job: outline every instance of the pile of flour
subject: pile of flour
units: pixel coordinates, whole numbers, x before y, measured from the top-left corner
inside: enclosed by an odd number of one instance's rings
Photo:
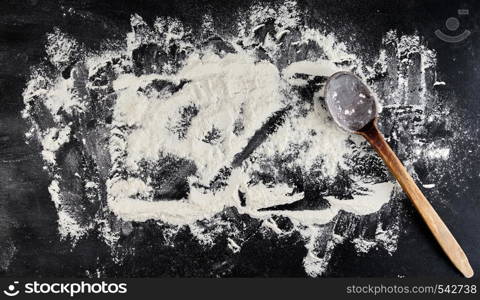
[[[415,36],[398,36],[393,32],[386,33],[384,48],[376,57],[376,65],[368,66],[333,35],[302,25],[295,2],[288,1],[280,5],[257,5],[239,13],[236,31],[230,37],[218,36],[210,16],[206,16],[200,32],[194,32],[175,19],[159,18],[153,26],[148,26],[138,14],[131,17],[132,32],[127,35],[124,47],[115,51],[91,53],[58,29],[48,36],[47,52],[49,65],[34,71],[24,94],[25,104],[24,117],[31,121],[32,127],[26,136],[39,140],[46,166],[52,175],[51,194],[58,211],[60,233],[76,241],[96,227],[113,250],[123,247],[118,238],[123,234],[129,234],[129,223],[153,220],[166,224],[170,237],[186,226],[208,248],[224,234],[233,256],[239,252],[247,238],[219,217],[227,209],[235,208],[239,215],[245,214],[261,222],[261,227],[270,235],[286,235],[299,232],[308,251],[303,263],[307,274],[315,276],[324,274],[337,244],[351,242],[361,255],[379,247],[392,254],[396,249],[401,211],[397,199],[399,190],[375,155],[362,138],[345,133],[333,123],[323,103],[323,85],[327,77],[340,70],[352,71],[370,83],[383,107],[381,114],[391,117],[380,124],[390,141],[412,143],[397,149],[411,170],[412,163],[419,159],[448,159],[449,147],[436,141],[414,140],[411,135],[423,135],[422,129],[428,120],[427,103],[435,98],[435,55]],[[283,231],[276,222],[278,215],[292,222],[292,228]],[[369,218],[376,230],[368,234],[361,227]],[[413,116],[416,122],[398,123]]]
[[[111,138],[111,156],[122,160],[127,171],[135,175],[126,178],[116,177],[109,181],[109,207],[124,220],[143,221],[150,219],[160,219],[177,225],[190,224],[201,219],[211,217],[227,206],[235,206],[242,211],[257,216],[269,217],[270,213],[257,211],[263,208],[295,202],[303,198],[303,193],[294,191],[292,186],[282,182],[268,185],[262,182],[253,183],[253,174],[275,165],[270,161],[274,156],[292,154],[292,159],[289,163],[310,172],[317,171],[329,178],[336,176],[339,169],[344,167],[346,156],[353,153],[355,146],[348,146],[349,135],[339,130],[329,119],[324,109],[317,106],[320,100],[316,97],[313,104],[301,102],[285,81],[274,64],[264,61],[258,62],[248,53],[239,48],[237,53],[227,54],[222,57],[211,53],[193,54],[175,75],[149,75],[138,77],[132,74],[120,75],[113,83],[114,90],[119,91],[113,114],[113,131],[122,128],[131,128]],[[194,162],[195,171],[188,178],[189,194],[179,201],[155,201],[150,178],[140,179],[143,171],[138,169],[141,162],[155,162],[167,155]],[[300,211],[278,211],[295,219],[299,224],[323,224],[328,222],[342,209],[360,214],[366,214],[376,211],[388,200],[393,187],[393,183],[365,184],[365,191],[347,202],[333,197],[327,198],[331,209],[308,212]],[[282,124],[254,149],[249,158],[240,164],[234,164],[236,156],[243,151],[270,117],[290,106],[295,106],[285,117]],[[175,84],[186,82],[180,90],[172,94],[163,92],[138,93],[157,80]],[[231,173],[220,190],[207,187],[226,166]],[[311,69],[326,73],[334,71],[322,69],[322,62],[304,62],[303,68],[295,66],[297,73]],[[195,115],[188,119],[188,126],[178,133],[185,122],[185,111],[195,107]],[[243,207],[238,195],[244,193],[245,201]],[[213,134],[212,140],[205,140]],[[140,195],[144,201],[137,201]]]

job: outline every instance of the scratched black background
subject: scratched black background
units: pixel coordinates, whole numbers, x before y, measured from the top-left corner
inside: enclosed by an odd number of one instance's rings
[[[70,244],[60,241],[57,229],[56,212],[47,189],[50,182],[42,163],[38,148],[24,144],[24,134],[27,127],[19,114],[23,107],[22,93],[31,67],[39,63],[44,56],[45,34],[52,31],[55,25],[92,49],[97,49],[106,38],[124,40],[124,34],[130,30],[130,14],[137,13],[149,22],[161,15],[174,16],[189,24],[200,24],[203,12],[210,11],[215,18],[227,20],[230,12],[240,6],[249,6],[249,0],[212,1],[185,0],[181,1],[93,1],[1,0],[0,5],[0,276],[85,276],[85,271],[110,262],[105,247],[92,236],[72,250]],[[308,9],[307,18],[312,26],[319,25],[346,38],[354,31],[356,41],[363,51],[377,52],[383,35],[392,28],[401,33],[411,34],[417,32],[424,37],[429,47],[437,51],[439,75],[449,86],[444,92],[445,99],[455,101],[455,105],[470,125],[469,130],[475,142],[474,148],[478,148],[480,121],[480,42],[479,33],[480,8],[472,1],[374,1],[314,0],[298,2],[300,6]],[[454,277],[459,275],[444,256],[420,218],[410,205],[406,203],[398,249],[392,256],[373,250],[366,256],[356,256],[352,244],[342,245],[336,249],[327,271],[328,276],[404,276]],[[475,271],[480,272],[480,204],[480,158],[465,151],[468,160],[451,161],[452,165],[461,163],[464,171],[460,178],[451,178],[438,187],[448,201],[441,202],[436,208],[464,248]],[[256,251],[243,258],[248,270],[240,268],[229,276],[305,276],[301,262],[305,254],[302,250],[290,248],[286,245],[272,248],[258,243]],[[470,9],[470,15],[461,17],[461,26],[457,33],[467,29],[473,33],[466,41],[456,44],[448,44],[437,39],[433,33],[437,28],[445,30],[445,19],[456,15],[459,8]],[[106,274],[110,276],[141,276],[157,274],[153,263],[151,273],[138,273],[112,269]],[[85,18],[63,16],[62,12],[70,7],[85,14]],[[263,251],[276,259],[262,260],[254,258]],[[189,264],[184,260],[176,262],[174,258],[171,264]],[[425,190],[428,199],[430,192]]]

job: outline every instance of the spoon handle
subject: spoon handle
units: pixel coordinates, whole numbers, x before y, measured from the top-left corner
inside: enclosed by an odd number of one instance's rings
[[[444,251],[452,262],[463,275],[468,278],[472,277],[474,273],[464,252],[452,234],[423,194],[396,155],[392,150],[380,132],[377,127],[376,122],[372,122],[372,125],[358,133],[363,135],[381,157],[387,166],[400,184],[404,191],[413,203],[425,222]]]

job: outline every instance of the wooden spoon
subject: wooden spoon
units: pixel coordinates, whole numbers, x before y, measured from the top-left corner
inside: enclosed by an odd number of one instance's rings
[[[442,248],[452,262],[465,277],[470,278],[474,273],[464,252],[452,234],[423,194],[388,144],[377,127],[377,113],[375,100],[367,86],[354,74],[347,72],[338,72],[331,76],[325,85],[325,100],[330,113],[337,124],[347,131],[362,135],[370,143],[386,164],[416,208]]]

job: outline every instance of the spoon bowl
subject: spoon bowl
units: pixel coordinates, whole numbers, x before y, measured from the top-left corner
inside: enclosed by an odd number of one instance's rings
[[[337,124],[344,129],[351,132],[359,132],[368,124],[377,118],[377,107],[375,99],[370,90],[358,77],[351,73],[347,72],[337,72],[330,77],[327,82],[325,88],[325,100],[330,113]]]

